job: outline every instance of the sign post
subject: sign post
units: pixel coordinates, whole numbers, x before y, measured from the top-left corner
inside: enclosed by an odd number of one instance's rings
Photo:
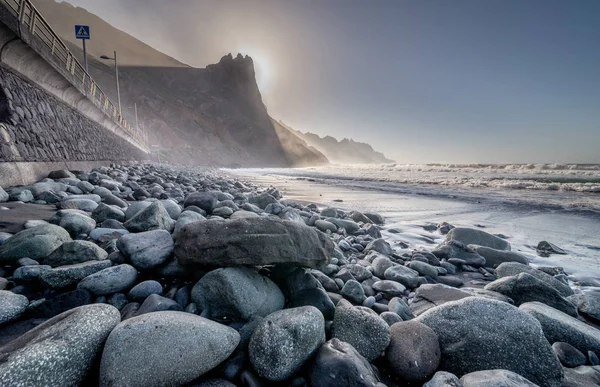
[[[84,67],[87,74],[88,72],[89,74],[88,69],[87,59],[86,44],[86,40],[90,40],[90,30],[89,26],[79,25],[75,25],[75,28],[76,38],[82,40],[83,48]]]

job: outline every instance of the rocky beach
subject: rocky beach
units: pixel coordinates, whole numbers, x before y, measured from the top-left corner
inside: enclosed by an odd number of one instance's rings
[[[343,195],[333,200],[304,200],[250,175],[210,169],[150,164],[105,166],[91,171],[53,171],[47,178],[27,186],[0,188],[0,339],[0,386],[455,386],[600,386],[600,288],[595,271],[554,263],[568,252],[555,240],[526,240],[532,247],[526,251],[523,239],[509,231],[481,225],[468,216],[457,222],[462,210],[458,206],[451,220],[431,211],[430,222],[406,225],[386,213],[355,208]]]

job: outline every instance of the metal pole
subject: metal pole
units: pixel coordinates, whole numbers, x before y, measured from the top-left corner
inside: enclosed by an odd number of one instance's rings
[[[136,131],[139,133],[138,115],[137,112],[137,103],[134,103],[135,114],[136,122]]]
[[[89,75],[88,69],[88,65],[86,47],[86,39],[81,39],[83,44],[83,50],[84,66],[86,73],[88,73]]]
[[[120,95],[119,82],[118,64],[117,61],[117,55],[116,51],[114,51],[115,69],[116,78],[117,92],[118,102],[119,112],[119,116],[122,116],[121,105]]]

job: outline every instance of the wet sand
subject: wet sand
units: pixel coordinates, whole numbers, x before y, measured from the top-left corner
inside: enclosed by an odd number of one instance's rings
[[[48,221],[56,211],[56,207],[53,205],[46,205],[12,202],[2,203],[1,202],[0,207],[8,208],[8,210],[4,209],[0,209],[0,232],[16,233],[24,229],[23,224],[29,220],[44,220]]]
[[[378,212],[386,217],[386,231],[382,233],[394,243],[404,241],[411,244],[410,249],[422,247],[431,248],[443,240],[440,234],[427,232],[422,226],[446,221],[456,226],[479,228],[489,233],[506,235],[514,250],[522,253],[528,257],[534,266],[559,266],[564,268],[571,280],[585,286],[600,286],[600,214],[556,209],[546,209],[519,204],[481,202],[450,197],[436,198],[429,196],[414,195],[325,184],[312,179],[266,174],[260,170],[227,170],[227,172],[265,186],[275,186],[284,195],[284,199],[316,203],[322,206],[332,206],[340,209]],[[552,255],[546,259],[536,254],[535,247],[542,239],[551,242],[567,251],[568,255]],[[389,232],[390,229],[397,229],[398,233]]]

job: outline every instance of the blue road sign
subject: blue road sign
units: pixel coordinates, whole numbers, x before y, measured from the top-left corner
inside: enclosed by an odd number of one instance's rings
[[[90,39],[90,30],[89,26],[79,25],[75,25],[75,31],[77,40],[78,39]]]

